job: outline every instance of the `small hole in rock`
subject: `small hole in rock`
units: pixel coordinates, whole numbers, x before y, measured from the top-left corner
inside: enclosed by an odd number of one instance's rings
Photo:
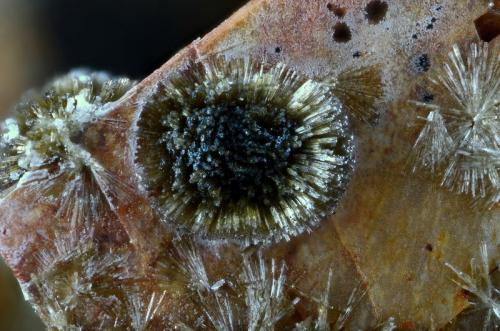
[[[494,10],[490,10],[490,11],[476,19],[474,23],[475,23],[476,29],[479,36],[484,42],[489,42],[496,38],[500,33],[500,12]]]
[[[275,53],[279,54],[279,53],[283,52],[282,51],[281,47],[276,47],[275,49]]]
[[[328,10],[329,10],[334,13],[334,15],[338,17],[339,18],[343,18],[346,14],[347,10],[344,8],[334,5],[330,3],[327,6]]]
[[[434,251],[433,250],[433,248],[432,244],[428,243],[425,247],[426,250],[430,252]]]
[[[358,52],[353,53],[353,58],[360,58],[361,56],[361,52],[357,51]]]
[[[378,0],[374,0],[369,3],[368,4],[365,9],[366,13],[366,17],[369,21],[370,24],[377,24],[382,21],[385,17],[387,13],[388,9],[388,5],[386,2]]]
[[[338,22],[334,27],[334,32],[333,37],[336,42],[342,43],[346,43],[351,40],[352,35],[349,26],[345,23]]]

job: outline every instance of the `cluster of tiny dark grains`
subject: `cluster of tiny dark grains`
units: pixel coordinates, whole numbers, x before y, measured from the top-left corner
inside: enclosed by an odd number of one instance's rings
[[[293,160],[293,155],[301,146],[301,141],[294,132],[296,124],[285,116],[285,109],[260,105],[232,104],[219,104],[191,110],[188,115],[181,115],[177,112],[172,112],[163,119],[164,131],[161,141],[174,164],[174,181],[171,188],[173,192],[178,192],[191,186],[203,201],[212,203],[217,206],[227,203],[241,201],[261,201],[268,205],[292,192],[285,180],[285,173],[289,165]]]

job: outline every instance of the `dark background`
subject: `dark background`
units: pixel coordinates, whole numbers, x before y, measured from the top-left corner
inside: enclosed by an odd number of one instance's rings
[[[180,49],[195,39],[203,36],[244,4],[247,0],[0,0],[0,118],[5,115],[26,89],[39,87],[56,76],[63,74],[74,68],[84,68],[101,71],[107,71],[115,75],[122,75],[139,80],[146,77],[165,62]]]
[[[63,72],[75,67],[83,66],[131,76],[133,78],[143,78],[157,68],[182,47],[211,30],[247,1],[241,0],[45,0],[37,2],[39,11],[51,41],[55,58],[52,64],[53,70]]]

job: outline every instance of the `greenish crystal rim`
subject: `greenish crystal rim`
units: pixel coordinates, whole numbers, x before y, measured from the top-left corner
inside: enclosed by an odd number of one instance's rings
[[[162,219],[166,222],[206,239],[225,240],[254,243],[287,239],[313,229],[326,217],[333,214],[345,190],[354,166],[354,140],[349,120],[340,103],[323,84],[310,80],[281,64],[271,65],[246,59],[227,60],[220,58],[214,58],[192,64],[175,73],[139,98],[137,119],[133,140],[136,167],[142,185]],[[217,134],[224,136],[229,132],[248,134],[244,137],[223,137],[230,142],[217,140]],[[258,144],[267,135],[267,148]],[[241,178],[226,178],[228,173]],[[242,144],[246,137],[248,144]],[[242,124],[250,125],[245,129]]]

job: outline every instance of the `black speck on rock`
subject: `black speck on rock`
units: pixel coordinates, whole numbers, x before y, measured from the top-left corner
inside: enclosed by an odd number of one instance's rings
[[[350,41],[352,37],[352,35],[351,31],[349,27],[346,23],[342,22],[338,22],[334,27],[334,32],[333,37],[336,42],[341,43],[346,43]]]
[[[412,61],[412,66],[415,71],[419,73],[423,73],[429,71],[429,70],[431,66],[431,61],[428,55],[429,54],[420,54],[416,56],[415,56]]]
[[[368,3],[365,9],[366,15],[365,15],[368,20],[370,24],[377,24],[381,22],[381,21],[385,19],[388,9],[388,5],[385,1],[377,0],[372,0],[372,1]]]

